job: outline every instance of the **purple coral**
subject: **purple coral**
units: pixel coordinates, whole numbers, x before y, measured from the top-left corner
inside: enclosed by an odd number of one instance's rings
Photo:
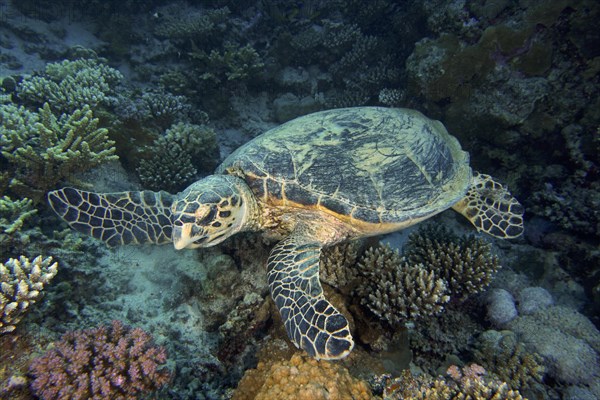
[[[161,366],[167,361],[166,349],[153,345],[151,336],[140,328],[132,328],[125,326],[119,321],[113,321],[112,326],[102,326],[88,330],[68,332],[57,342],[53,348],[33,361],[29,369],[34,378],[31,386],[34,393],[43,400],[66,399],[136,399],[138,395],[158,389],[170,380],[170,370]]]

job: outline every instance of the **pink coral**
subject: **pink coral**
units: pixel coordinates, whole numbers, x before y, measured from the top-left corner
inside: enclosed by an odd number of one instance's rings
[[[128,328],[119,321],[114,321],[110,327],[104,326],[88,330],[68,332],[57,342],[53,348],[40,357],[34,359],[30,367],[30,372],[34,378],[31,386],[34,393],[43,400],[66,399],[134,399],[141,394],[156,390],[168,382],[170,378],[170,371],[162,366],[166,361],[167,356],[164,348],[153,345],[151,336],[139,328]]]

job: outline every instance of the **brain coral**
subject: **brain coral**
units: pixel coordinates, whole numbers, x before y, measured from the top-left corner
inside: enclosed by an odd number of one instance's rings
[[[289,360],[266,363],[260,361],[256,369],[248,370],[242,379],[232,398],[234,400],[266,400],[277,399],[318,400],[373,399],[374,397],[367,383],[352,377],[347,370],[340,364],[327,361],[319,361],[296,352]]]

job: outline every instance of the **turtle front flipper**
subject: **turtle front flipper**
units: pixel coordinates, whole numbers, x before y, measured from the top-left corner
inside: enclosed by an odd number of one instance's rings
[[[520,236],[524,232],[523,221],[524,207],[511,195],[509,191],[491,177],[491,176],[474,172],[472,183],[465,197],[453,206],[453,209],[466,217],[477,229],[493,236],[506,239]]]
[[[83,191],[72,188],[62,188],[48,193],[48,200],[54,211],[74,229],[88,235],[105,242],[110,246],[147,243],[160,244],[171,242],[172,227],[171,218],[171,206],[173,199],[171,195],[165,192],[153,192],[149,191],[108,193],[102,194]]]
[[[322,246],[318,243],[308,243],[301,237],[292,235],[275,246],[268,259],[268,280],[272,297],[279,310],[289,337],[294,344],[317,359],[339,359],[348,355],[354,346],[347,319],[324,297],[323,292],[319,279],[319,263]]]

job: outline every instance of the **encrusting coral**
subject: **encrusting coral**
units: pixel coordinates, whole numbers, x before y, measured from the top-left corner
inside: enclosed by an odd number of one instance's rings
[[[167,357],[166,350],[153,344],[151,336],[140,328],[130,328],[117,321],[113,321],[112,325],[80,331],[68,332],[43,355],[33,360],[28,371],[34,378],[31,387],[36,396],[43,400],[76,399],[104,399],[127,400],[137,399],[140,395],[157,390],[169,382],[171,375],[170,371],[164,367]]]
[[[38,113],[31,112],[22,107],[12,104],[0,106],[0,143],[2,147],[2,154],[15,169],[14,177],[9,182],[10,189],[24,197],[30,198],[36,203],[40,201],[48,190],[54,187],[58,181],[101,164],[107,161],[116,159],[114,142],[108,139],[108,129],[98,127],[99,122],[88,105],[69,114],[63,114],[58,117],[53,113],[49,104],[45,103]]]
[[[44,286],[56,275],[58,267],[57,262],[52,263],[52,256],[44,259],[40,256],[31,261],[26,256],[21,256],[19,260],[11,258],[5,263],[0,263],[0,334],[8,333],[13,331],[18,323],[23,317],[30,305],[35,303],[42,298]]]
[[[476,364],[471,364],[462,368],[453,365],[448,368],[446,378],[440,377],[434,379],[427,375],[413,376],[408,370],[400,377],[389,381],[384,392],[384,399],[389,400],[460,400],[464,399],[479,400],[523,400],[522,395],[516,390],[512,390],[506,383],[486,377],[486,372],[484,368]]]
[[[340,364],[327,361],[319,361],[296,352],[289,360],[265,362],[259,362],[257,369],[247,370],[233,395],[232,400],[262,400],[281,399],[316,400],[375,399],[367,383],[351,376],[346,368]]]
[[[434,271],[436,275],[445,281],[451,296],[461,298],[480,292],[489,285],[493,277],[500,267],[498,258],[491,253],[491,245],[484,240],[471,235],[460,237],[452,233],[444,226],[426,225],[416,233],[410,235],[405,256],[410,264],[421,264],[429,271]]]
[[[544,373],[543,361],[541,357],[535,353],[528,352],[523,344],[517,341],[516,336],[512,331],[497,331],[491,330],[483,333],[480,337],[475,355],[476,359],[485,366],[502,380],[506,382],[512,387],[524,389],[531,386],[533,382],[540,382]]]
[[[358,266],[362,279],[356,290],[363,303],[376,315],[392,325],[398,325],[411,319],[415,319],[439,313],[443,308],[443,304],[449,300],[447,293],[446,283],[437,276],[435,272],[420,264],[409,264],[395,251],[388,246],[380,246],[367,250],[359,262]]]

